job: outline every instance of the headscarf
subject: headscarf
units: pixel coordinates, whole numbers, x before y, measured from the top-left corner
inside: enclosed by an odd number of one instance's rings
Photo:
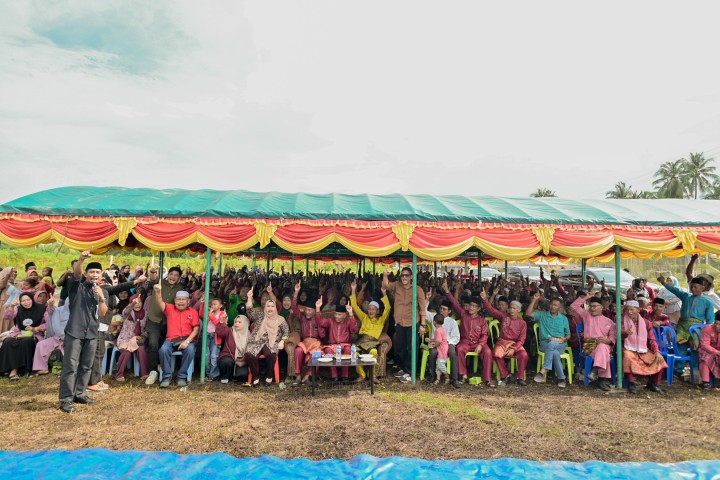
[[[666,302],[675,303],[681,299],[674,294],[668,289],[663,286],[663,287],[659,289],[658,293],[658,297],[663,298]],[[668,278],[674,287],[680,289],[679,281],[676,277],[670,276]]]
[[[44,294],[47,297],[46,302],[50,298],[46,291],[42,290],[37,292],[36,292],[33,298],[34,302],[39,305],[44,305],[39,303],[39,297]]]
[[[118,302],[115,307],[116,308],[118,312],[123,312],[126,307],[130,304],[131,300],[130,301],[131,297],[129,294],[127,299],[122,300],[118,299]]]
[[[32,300],[32,304],[30,308],[24,308],[21,303],[17,307],[17,311],[14,322],[19,330],[23,330],[28,326],[36,327],[41,324],[46,310],[46,306],[38,304],[34,301],[33,297],[29,292],[24,292],[19,295],[18,301],[19,299],[20,303],[25,295]],[[25,319],[30,319],[33,323],[30,325],[24,325],[23,323]]]
[[[263,334],[266,333],[268,334],[268,343],[271,345],[275,345],[277,338],[280,324],[284,321],[284,318],[277,313],[277,305],[276,308],[276,313],[271,316],[264,312],[264,317],[261,325],[259,330],[257,334],[258,339],[262,338]]]
[[[238,315],[232,328],[232,333],[235,343],[236,348],[235,355],[235,361],[240,360],[244,358],[244,356],[249,335],[249,319],[244,315]],[[239,320],[241,324],[241,328],[236,330],[235,326]]]

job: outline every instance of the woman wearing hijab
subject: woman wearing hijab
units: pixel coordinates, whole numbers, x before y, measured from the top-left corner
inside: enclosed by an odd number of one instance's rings
[[[124,309],[122,315],[124,320],[117,340],[117,344],[120,354],[117,364],[116,380],[120,382],[125,382],[124,373],[127,365],[133,353],[137,353],[137,358],[140,365],[141,380],[145,380],[149,374],[148,357],[146,347],[147,336],[146,323],[147,319],[144,311],[142,307],[143,303],[139,296],[135,295],[130,302]]]
[[[260,374],[258,356],[263,354],[266,359],[266,366],[267,372],[265,381],[266,385],[270,385],[273,379],[271,373],[275,364],[279,348],[283,349],[289,335],[289,326],[283,317],[279,315],[275,302],[267,299],[262,312],[254,308],[248,308],[247,313],[250,320],[255,321],[246,348],[245,359],[253,376],[253,386],[259,385]],[[252,305],[253,289],[248,292],[248,305]]]
[[[682,300],[663,286],[659,290],[657,296],[658,297],[663,299],[665,303],[664,314],[668,316],[671,324],[674,327],[678,323],[681,314]],[[680,288],[679,282],[677,278],[671,275],[669,279],[672,285],[676,288]]]
[[[46,305],[36,304],[31,293],[23,292],[18,299],[18,304],[14,310],[14,326],[9,335],[0,348],[0,374],[8,372],[10,380],[18,380],[18,370],[29,373],[32,366],[36,341],[44,338]]]
[[[238,315],[235,320],[232,327],[228,327],[227,324],[222,321],[216,325],[216,336],[223,340],[223,346],[218,357],[218,365],[222,384],[227,384],[233,378],[237,379],[248,378],[248,366],[245,357],[246,350],[249,338],[249,326],[250,322],[247,316],[243,315]],[[228,317],[221,317],[226,321]]]

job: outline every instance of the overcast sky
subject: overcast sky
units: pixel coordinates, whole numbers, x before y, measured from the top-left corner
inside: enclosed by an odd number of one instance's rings
[[[542,2],[298,1],[128,2],[90,0],[58,2],[0,2],[0,203],[42,189],[71,185],[116,185],[128,187],[242,189],[257,191],[493,195],[524,197],[544,186],[567,198],[601,198],[619,179],[646,190],[658,165],[699,151],[720,159],[720,63],[718,59],[720,5],[716,2]]]

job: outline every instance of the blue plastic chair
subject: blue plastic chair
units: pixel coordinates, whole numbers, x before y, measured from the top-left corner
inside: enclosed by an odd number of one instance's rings
[[[659,326],[661,327],[653,327],[653,329],[656,341],[660,347],[662,340],[662,329],[663,327]]]
[[[576,331],[580,344],[579,355],[581,364],[584,364],[584,385],[588,387],[590,380],[589,382],[588,374],[591,370],[595,360],[590,356],[583,353],[582,349],[584,341],[584,325],[579,323],[576,327]],[[614,357],[610,358],[611,381],[614,385],[616,382],[616,370]]]
[[[114,344],[109,344],[111,345],[106,346],[104,354],[101,365],[101,375],[109,374],[111,372],[107,370],[107,369],[109,365],[109,356],[110,352],[112,352],[114,348]]]
[[[119,349],[116,345],[112,351],[110,358],[110,365],[107,374],[112,374],[115,369],[118,358],[120,353]],[[134,374],[136,378],[140,378],[140,365],[137,353],[133,352],[130,363],[133,367]]]
[[[700,324],[690,326],[689,332],[691,340],[695,343],[695,345],[699,348],[702,333],[702,329],[707,325]],[[715,376],[710,371],[710,382],[712,387],[715,387],[716,383]],[[699,371],[699,359],[698,357],[697,366],[693,365],[693,370],[696,366]]]
[[[685,361],[692,362],[692,357],[689,347],[686,347],[686,355],[682,355],[680,348],[677,343],[675,330],[670,327],[664,326],[662,332],[662,339],[666,346],[667,350],[667,355],[666,360],[668,364],[667,373],[667,384],[672,385],[675,362],[679,361]],[[695,385],[694,374],[692,367],[690,370],[692,384]]]
[[[181,357],[183,352],[179,350],[172,353],[171,362],[171,376],[173,372],[174,373],[176,365],[176,357]],[[194,368],[194,359],[190,363],[187,373],[187,383],[191,382],[193,372]],[[160,379],[163,373],[161,364],[159,367]]]

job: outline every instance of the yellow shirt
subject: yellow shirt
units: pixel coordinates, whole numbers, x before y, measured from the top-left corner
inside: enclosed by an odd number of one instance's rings
[[[361,325],[359,331],[359,335],[366,334],[378,340],[380,335],[381,335],[386,322],[389,316],[390,310],[390,304],[387,295],[383,296],[381,300],[384,306],[383,312],[380,317],[371,318],[358,306],[356,296],[351,294],[350,299],[351,305],[356,316],[360,321]]]

